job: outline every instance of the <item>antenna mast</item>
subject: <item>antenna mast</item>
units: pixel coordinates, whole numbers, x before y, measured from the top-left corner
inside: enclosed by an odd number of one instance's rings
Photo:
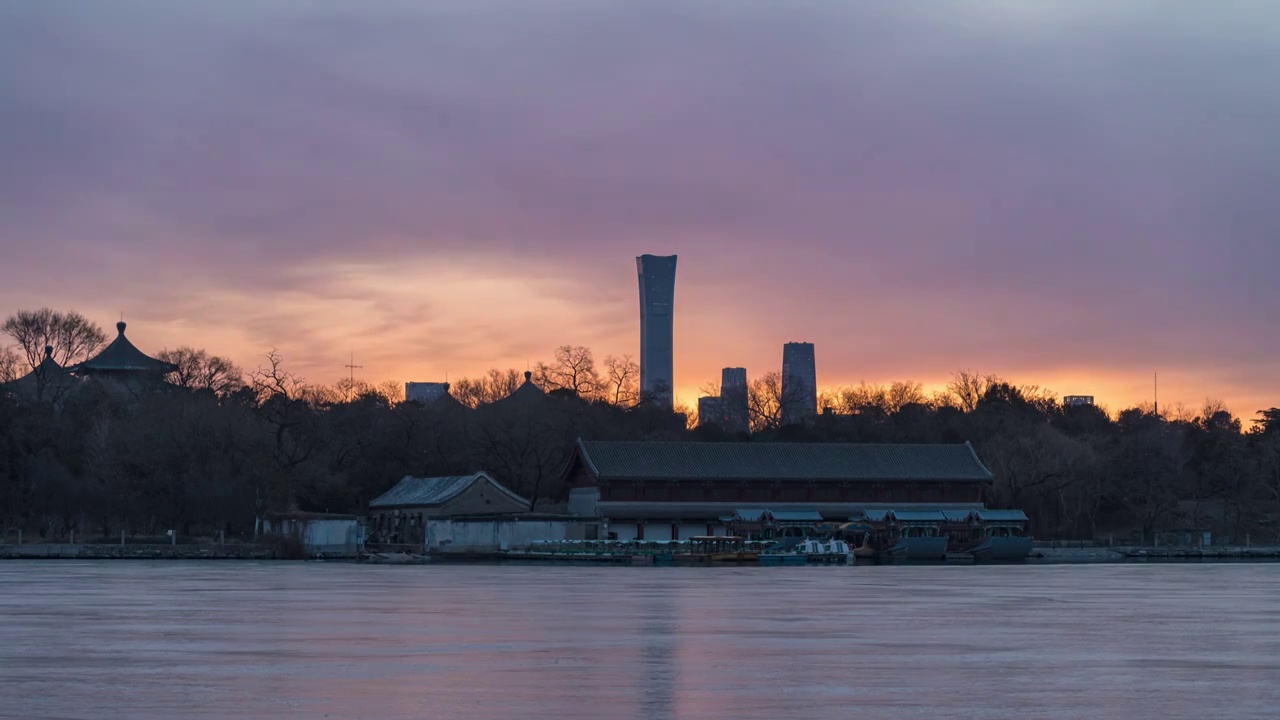
[[[350,359],[348,364],[344,366],[349,370],[349,384],[347,390],[347,400],[350,401],[353,389],[354,389],[354,369],[363,369],[363,366],[358,366],[354,364],[354,352],[352,347],[350,355]]]
[[[1158,399],[1158,372],[1153,374],[1154,396],[1154,414],[1159,418]]]

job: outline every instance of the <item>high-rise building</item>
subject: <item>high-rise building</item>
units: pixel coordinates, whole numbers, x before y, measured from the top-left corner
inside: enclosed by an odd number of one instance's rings
[[[720,395],[724,429],[729,432],[747,432],[749,428],[749,413],[747,380],[745,368],[723,368],[722,373]]]
[[[724,411],[721,397],[713,396],[706,396],[698,398],[698,426],[709,426],[713,425],[723,427],[724,425]]]
[[[636,258],[639,284],[641,324],[640,367],[640,382],[642,398],[647,402],[670,409],[672,405],[673,371],[673,304],[677,256],[655,256],[646,254]]]
[[[1094,405],[1094,396],[1076,395],[1070,395],[1063,398],[1063,405],[1067,407],[1071,407],[1090,406]]]
[[[792,342],[784,345],[781,394],[783,424],[796,424],[801,422],[804,418],[817,415],[817,392],[814,344]]]

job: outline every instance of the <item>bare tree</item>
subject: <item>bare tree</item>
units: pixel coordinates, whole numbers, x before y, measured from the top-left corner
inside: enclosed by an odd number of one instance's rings
[[[685,418],[686,429],[692,430],[698,426],[699,419],[696,407],[689,404],[681,400],[673,400],[672,412],[678,415],[683,415]]]
[[[1205,423],[1211,419],[1224,414],[1231,418],[1231,413],[1223,400],[1215,398],[1206,398],[1202,405],[1199,417],[1201,423]]]
[[[887,394],[888,412],[897,412],[907,405],[914,404],[924,405],[928,403],[928,398],[924,392],[922,383],[911,381],[895,381],[889,386]]]
[[[757,432],[775,429],[781,426],[783,402],[782,377],[781,372],[773,371],[752,380],[748,384],[748,403],[751,432]]]
[[[966,370],[954,372],[951,379],[947,385],[947,392],[953,396],[960,408],[966,412],[972,412],[991,387],[1001,382],[998,376],[991,374],[979,374]]]
[[[0,330],[15,340],[31,369],[35,370],[45,357],[46,348],[52,348],[51,357],[63,368],[91,358],[106,342],[107,336],[100,327],[76,311],[60,312],[46,307],[38,310],[20,310],[6,319]]]
[[[513,369],[502,371],[495,368],[489,370],[487,374],[479,378],[462,378],[451,384],[450,389],[451,395],[465,406],[474,408],[493,403],[508,396],[518,388],[522,381],[521,374]]]
[[[854,414],[868,410],[873,410],[889,412],[889,389],[882,385],[869,385],[864,382],[857,386],[842,387],[834,391],[834,406],[837,411],[846,414]]]
[[[245,387],[243,372],[229,360],[218,356],[211,356],[204,350],[184,346],[172,350],[166,349],[157,354],[158,359],[172,364],[176,367],[168,376],[169,382],[179,387],[190,390],[208,390],[220,397]]]
[[[388,404],[393,406],[405,400],[405,388],[404,383],[392,380],[388,380],[378,384],[376,391],[386,400]]]
[[[320,388],[315,388],[312,392],[311,399],[319,404],[331,404],[337,402],[351,402],[368,395],[381,395],[379,389],[373,384],[358,378],[343,378],[324,390],[321,396],[313,393]]]
[[[0,384],[11,382],[17,379],[21,374],[19,369],[22,361],[18,353],[11,348],[7,347],[0,347]]]
[[[306,386],[302,379],[285,369],[282,355],[274,347],[262,357],[268,362],[250,373],[250,384],[259,402],[262,403],[269,399],[279,397],[289,400],[297,400]]]
[[[606,373],[604,381],[604,394],[607,401],[614,405],[622,407],[629,407],[635,405],[639,400],[639,365],[633,361],[630,355],[618,356],[607,356],[604,361]]]
[[[586,399],[595,399],[604,385],[595,366],[591,351],[587,347],[563,345],[556,349],[553,362],[549,364],[538,362],[534,370],[535,382],[546,391],[559,389],[566,390]]]
[[[833,412],[838,413],[843,413],[840,391],[840,388],[827,388],[819,391],[817,397],[817,406],[820,414],[829,409]]]

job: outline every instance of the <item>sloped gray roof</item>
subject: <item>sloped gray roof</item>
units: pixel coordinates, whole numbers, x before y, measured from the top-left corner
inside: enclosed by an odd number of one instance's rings
[[[44,358],[32,371],[14,381],[16,383],[28,384],[33,386],[41,382],[48,384],[63,381],[67,382],[71,381],[68,371],[55,361],[52,357],[52,347],[46,347]]]
[[[1025,522],[1029,519],[1025,512],[1019,509],[983,509],[975,512],[979,519],[984,522]]]
[[[942,522],[948,519],[942,511],[918,511],[892,510],[893,518],[899,522]]]
[[[578,440],[579,453],[592,472],[601,479],[672,479],[857,480],[909,481],[916,480],[951,480],[988,481],[993,476],[977,457],[970,444],[855,444],[624,442]]]
[[[120,321],[117,325],[118,337],[95,357],[77,365],[73,369],[76,373],[107,371],[158,372],[166,373],[176,369],[174,365],[148,356],[136,348],[125,336],[126,323]]]
[[[508,395],[491,403],[483,408],[497,409],[502,408],[541,407],[543,403],[550,399],[547,394],[532,381],[532,373],[527,371],[524,375],[525,379],[519,386]]]
[[[776,511],[768,508],[755,508],[747,509],[737,508],[732,520],[755,522],[760,521],[766,512],[776,521],[785,522],[822,521],[822,515],[815,510],[805,510],[797,509]]]
[[[385,508],[410,506],[417,507],[437,506],[460,494],[477,482],[486,482],[518,502],[528,505],[529,501],[512,492],[482,471],[473,475],[434,477],[420,477],[406,476],[388,491],[369,503],[370,508]]]
[[[769,511],[776,521],[785,522],[806,522],[811,521],[820,522],[824,519],[821,514],[814,510],[784,510],[774,511]]]

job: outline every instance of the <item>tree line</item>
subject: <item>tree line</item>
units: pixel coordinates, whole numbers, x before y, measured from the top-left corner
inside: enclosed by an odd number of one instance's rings
[[[783,425],[784,384],[778,372],[757,376],[748,383],[750,433],[730,433],[684,409],[684,417],[652,406],[639,391],[638,367],[629,357],[607,357],[599,367],[587,347],[563,346],[529,372],[540,393],[513,395],[526,373],[500,369],[452,383],[449,399],[422,404],[404,401],[402,384],[343,381],[330,385],[309,383],[290,370],[284,356],[271,349],[251,371],[201,349],[182,347],[155,354],[175,366],[159,392],[125,398],[93,382],[77,383],[57,397],[30,398],[16,391],[13,381],[38,369],[49,347],[59,365],[72,366],[101,350],[106,334],[78,314],[43,310],[16,313],[0,329],[15,344],[0,355],[0,529],[49,538],[161,534],[171,528],[185,535],[252,536],[268,513],[291,511],[357,513],[404,475],[450,475],[485,470],[545,511],[561,509],[568,494],[560,479],[576,439],[700,441],[913,443],[969,441],[996,477],[987,505],[1025,509],[1038,537],[1093,538],[1112,533],[1152,538],[1157,531],[1209,529],[1236,540],[1276,538],[1280,514],[1280,409],[1263,410],[1246,422],[1215,401],[1196,409],[1157,414],[1151,407],[1133,407],[1112,415],[1095,406],[1064,407],[1052,392],[979,373],[957,372],[943,391],[930,395],[914,382],[834,388],[820,393],[821,414],[798,425]]]

